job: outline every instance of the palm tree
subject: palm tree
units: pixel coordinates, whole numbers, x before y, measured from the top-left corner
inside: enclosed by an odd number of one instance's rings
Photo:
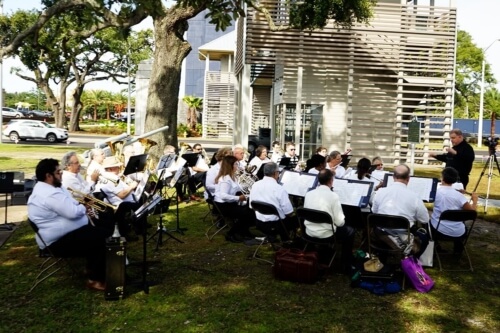
[[[493,137],[496,132],[495,124],[495,120],[500,113],[500,92],[495,88],[490,88],[485,94],[485,110],[490,111],[491,113],[491,136]]]
[[[183,96],[183,101],[187,104],[188,108],[187,113],[187,124],[190,129],[194,130],[196,129],[197,121],[197,111],[202,107],[203,99],[198,97],[192,96],[185,96],[184,98]]]

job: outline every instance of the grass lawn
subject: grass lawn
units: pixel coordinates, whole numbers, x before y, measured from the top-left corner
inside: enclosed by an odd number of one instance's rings
[[[477,223],[470,241],[469,248],[475,272],[442,272],[435,268],[426,270],[436,283],[434,288],[429,294],[420,294],[410,287],[398,294],[378,296],[358,288],[351,288],[349,278],[336,273],[336,266],[313,284],[298,284],[274,280],[270,265],[249,259],[256,247],[226,242],[222,234],[209,241],[204,234],[210,223],[203,220],[207,210],[206,203],[180,204],[179,211],[180,226],[189,228],[184,235],[172,233],[185,242],[179,243],[164,236],[164,242],[156,252],[154,239],[148,243],[148,261],[159,261],[149,267],[148,281],[155,283],[146,295],[139,286],[127,285],[125,298],[120,301],[105,301],[102,293],[85,290],[83,275],[74,275],[67,269],[60,271],[37,287],[32,293],[28,293],[41,264],[33,232],[25,222],[19,227],[0,249],[0,332],[262,332],[499,332],[500,323],[500,294],[498,285],[500,280],[499,230],[500,210],[489,208],[487,214],[480,216],[490,220]],[[7,145],[2,148],[0,170],[18,170],[21,164],[30,175],[41,157],[59,157],[67,151],[67,147],[38,147],[28,151],[32,157],[19,159],[12,156],[12,152],[3,153]],[[140,260],[142,253],[142,241],[128,243],[127,251],[132,262]],[[163,220],[168,228],[175,228],[175,206],[171,205]],[[500,199],[500,183],[495,176],[492,182],[490,198]],[[416,175],[438,177],[441,169],[417,169]],[[140,278],[140,268],[131,265],[126,272],[132,281]],[[471,176],[470,187],[475,185],[483,166],[477,163]],[[480,195],[486,192],[486,176],[478,188]],[[266,248],[263,255],[271,258],[272,252]],[[158,217],[150,217],[150,223],[156,225]],[[73,264],[81,264],[80,260],[73,260]]]

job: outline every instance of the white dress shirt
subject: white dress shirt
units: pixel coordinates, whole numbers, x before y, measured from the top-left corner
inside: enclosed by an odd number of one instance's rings
[[[463,209],[463,207],[468,200],[464,195],[451,186],[441,186],[437,188],[436,197],[433,210],[431,217],[431,222],[434,228],[436,229],[441,213],[446,210],[458,210]],[[440,223],[438,231],[443,234],[452,237],[461,237],[465,232],[465,224],[444,220]]]
[[[207,171],[205,181],[205,192],[208,192],[213,196],[215,195],[216,184],[215,183],[215,179],[218,174],[220,170],[220,163],[222,162],[218,162],[214,165]],[[205,193],[205,198],[206,200],[209,196]]]
[[[338,194],[334,192],[326,185],[321,185],[313,190],[306,193],[304,201],[304,208],[313,209],[326,212],[332,217],[333,225],[333,229],[336,230],[336,227],[340,227],[344,225],[345,219]],[[324,223],[320,224],[316,223],[312,223],[306,220],[305,223],[307,235],[318,238],[326,238],[332,236],[332,225]]]
[[[410,221],[410,227],[413,226],[414,222],[418,221],[422,223],[428,223],[429,219],[429,214],[423,202],[416,193],[407,188],[406,184],[399,182],[395,182],[388,187],[379,189],[374,196],[372,211],[373,213],[382,214],[402,216],[406,218]]]
[[[30,220],[38,226],[40,234],[47,244],[50,245],[65,235],[88,224],[88,218],[86,214],[86,208],[75,200],[71,196],[66,190],[60,187],[55,187],[49,184],[40,181],[34,187],[33,191],[28,200],[28,215]],[[37,236],[36,241],[40,249],[45,247]]]
[[[99,170],[99,174],[103,174],[105,171],[101,164],[100,164],[94,160],[92,160],[88,166],[86,172],[86,180],[87,182],[91,182],[91,176],[95,170]]]
[[[255,165],[256,167],[256,169],[252,173],[253,175],[257,175],[258,171],[262,165],[262,164],[270,162],[271,160],[268,158],[266,157],[263,161],[260,157],[256,156],[249,162],[249,165]]]
[[[239,186],[229,175],[226,175],[220,178],[219,178],[215,188],[216,188],[215,192],[214,201],[222,203],[227,202],[239,202],[239,196],[235,194],[241,190]]]
[[[125,198],[121,199],[118,195],[121,191],[129,187],[121,179],[116,186],[110,182],[101,185],[100,189],[106,196],[106,200],[112,205],[117,207],[123,202],[136,202],[134,195],[134,191],[131,191]]]
[[[90,182],[85,181],[82,176],[78,173],[73,173],[69,171],[64,170],[62,174],[62,186],[66,189],[69,187],[77,191],[82,192],[86,194],[93,192],[95,186],[95,182],[90,181]]]
[[[293,213],[293,207],[290,201],[287,191],[272,177],[264,176],[262,180],[256,182],[252,187],[250,194],[250,205],[253,200],[260,201],[273,205],[277,210],[282,220],[289,214]],[[272,221],[277,221],[279,217],[272,215],[263,215],[256,211],[256,218],[261,221],[265,222]]]

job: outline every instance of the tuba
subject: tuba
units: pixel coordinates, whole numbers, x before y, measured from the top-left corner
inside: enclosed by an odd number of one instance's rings
[[[180,142],[179,145],[180,149],[179,152],[179,156],[181,156],[187,152],[188,151],[192,151],[192,148],[188,143],[184,142]]]
[[[142,154],[148,154],[150,148],[158,144],[157,143],[157,142],[147,138],[140,138],[138,140],[143,148],[143,150]]]
[[[125,141],[123,140],[119,140],[115,141],[111,141],[107,142],[109,149],[110,147],[111,155],[116,157],[121,163],[124,163],[124,160],[123,149],[125,145]]]

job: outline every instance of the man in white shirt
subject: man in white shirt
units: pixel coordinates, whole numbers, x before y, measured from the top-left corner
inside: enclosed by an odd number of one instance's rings
[[[419,222],[425,224],[429,223],[429,213],[423,202],[416,193],[407,188],[410,178],[410,168],[404,164],[400,164],[394,168],[393,177],[395,182],[388,187],[381,188],[375,193],[372,208],[372,213],[401,216],[406,218],[410,223],[410,230],[420,241],[420,251],[413,253],[414,257],[419,258],[426,248],[429,240],[427,236],[417,232],[418,227],[414,222]],[[390,246],[392,246],[386,239],[382,239]],[[404,242],[406,240],[400,237]]]
[[[288,194],[286,191],[277,181],[279,177],[279,168],[277,164],[273,162],[269,162],[264,165],[264,175],[263,179],[256,182],[252,187],[249,200],[251,208],[252,201],[259,201],[271,204],[277,209],[279,216],[269,215],[264,215],[256,211],[256,227],[264,231],[274,229],[278,230],[282,241],[286,241],[289,240],[289,232],[295,230],[298,226],[297,220],[294,216],[294,210]],[[286,229],[285,231],[282,226],[278,219],[282,219]]]
[[[81,192],[85,194],[89,194],[94,191],[95,185],[100,173],[96,168],[91,174],[89,174],[90,181],[85,181],[80,173],[81,169],[81,165],[79,160],[75,152],[67,152],[63,157],[61,161],[61,166],[63,170],[62,179],[62,185],[65,189],[70,188],[77,191]]]
[[[304,208],[307,208],[327,212],[332,218],[335,235],[337,241],[342,243],[342,256],[341,254],[342,268],[344,273],[349,273],[351,267],[352,251],[355,233],[353,227],[345,225],[345,219],[338,194],[332,191],[335,176],[335,172],[329,169],[323,169],[318,174],[318,181],[320,185],[315,189],[306,193],[304,201]],[[306,228],[307,235],[318,238],[327,238],[333,236],[332,225],[328,224],[324,224],[312,223],[306,220],[304,223]]]
[[[427,224],[429,220],[429,214],[423,202],[416,193],[408,189],[407,185],[410,180],[410,170],[408,166],[404,164],[394,167],[394,183],[389,186],[390,187],[381,188],[377,191],[374,197],[372,209],[372,213],[402,216],[408,219],[411,227],[417,222]]]
[[[89,225],[86,207],[78,203],[62,186],[61,178],[63,174],[56,159],[42,159],[36,167],[36,176],[38,180],[28,201],[28,215],[30,220],[37,225],[40,234],[50,249],[56,256],[75,257],[87,257],[88,287],[102,292],[105,288],[105,238],[111,235],[105,230]],[[39,247],[43,249],[45,246],[37,236],[36,240]]]
[[[335,177],[338,178],[342,178],[344,177],[346,172],[345,168],[341,165],[342,160],[342,156],[340,152],[338,151],[332,151],[327,157],[326,169],[329,169],[335,172]]]
[[[131,181],[127,182],[123,180],[119,180],[116,186],[113,182],[108,182],[100,187],[100,189],[106,196],[106,198],[111,205],[115,206],[119,206],[123,202],[130,202],[135,203],[138,201],[134,198],[133,193],[136,188],[138,184],[136,181]],[[122,164],[116,157],[112,156],[104,159],[103,164],[102,164],[105,171],[113,174],[118,176],[120,171]]]
[[[240,144],[238,144],[233,147],[233,156],[235,156],[237,160],[239,169],[243,169],[246,167],[247,163],[245,160],[245,148]]]

